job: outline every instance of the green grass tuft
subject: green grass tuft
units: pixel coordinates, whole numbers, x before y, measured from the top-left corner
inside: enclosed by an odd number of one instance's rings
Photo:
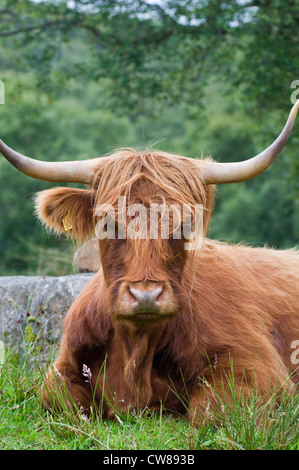
[[[40,365],[36,358],[40,358],[40,348],[36,349],[36,344],[25,338],[21,353],[6,351],[5,362],[0,371],[0,449],[29,450],[90,450],[174,450],[239,449],[252,450],[256,449],[269,450],[299,450],[298,426],[299,420],[299,399],[298,395],[291,400],[283,398],[280,407],[271,412],[261,408],[254,398],[249,404],[236,403],[233,410],[228,410],[223,402],[223,417],[220,421],[208,422],[198,427],[192,427],[186,418],[179,416],[167,416],[147,410],[129,415],[121,415],[114,421],[105,420],[94,414],[88,419],[80,413],[66,409],[58,415],[52,415],[44,410],[40,402],[39,392],[48,364]]]

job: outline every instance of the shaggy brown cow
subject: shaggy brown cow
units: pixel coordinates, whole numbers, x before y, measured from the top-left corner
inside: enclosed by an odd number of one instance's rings
[[[185,250],[186,237],[175,237],[173,231],[169,237],[108,237],[99,240],[101,268],[70,308],[65,320],[64,335],[58,359],[48,373],[42,391],[43,398],[49,408],[59,408],[61,400],[72,400],[88,415],[92,405],[100,408],[104,416],[112,417],[115,413],[129,409],[158,408],[163,404],[166,410],[184,412],[187,401],[192,416],[201,417],[217,403],[217,395],[229,398],[230,390],[226,380],[233,370],[236,390],[245,399],[257,390],[262,398],[275,388],[293,391],[298,378],[298,369],[292,360],[294,341],[299,340],[299,257],[298,252],[236,246],[205,240],[200,251]],[[55,188],[38,193],[36,201],[37,214],[44,223],[58,233],[65,233],[81,241],[94,235],[96,224],[103,220],[97,209],[106,203],[119,216],[119,196],[125,197],[126,210],[134,204],[142,204],[148,210],[154,204],[203,205],[203,228],[206,233],[212,209],[215,184],[244,181],[264,171],[280,153],[291,131],[299,105],[299,100],[291,112],[284,130],[273,144],[258,156],[240,163],[221,164],[207,160],[196,160],[161,152],[122,150],[110,156],[92,160],[61,163],[40,162],[18,154],[0,141],[0,150],[7,159],[22,172],[32,177],[49,181],[70,181],[90,184],[90,189]]]

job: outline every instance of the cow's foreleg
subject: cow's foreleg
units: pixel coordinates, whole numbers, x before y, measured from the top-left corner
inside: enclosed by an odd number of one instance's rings
[[[92,394],[89,386],[82,379],[70,364],[56,362],[49,370],[47,374],[41,390],[41,396],[43,404],[49,411],[61,413],[62,412],[68,410],[78,411],[78,409],[83,413],[89,415],[92,402]]]

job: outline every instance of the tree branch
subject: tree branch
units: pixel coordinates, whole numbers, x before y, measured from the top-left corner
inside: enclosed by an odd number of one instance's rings
[[[56,25],[61,24],[66,20],[62,19],[59,19],[61,20],[56,20],[50,21],[37,25],[31,25],[18,28],[10,31],[6,31],[0,32],[0,37],[7,37],[23,33],[31,32],[31,31],[43,29],[49,27],[55,26]]]
[[[18,25],[19,25],[19,23],[17,15],[10,10],[8,9],[1,9],[0,12],[1,15],[5,15],[5,14],[10,16],[14,21],[15,24]]]

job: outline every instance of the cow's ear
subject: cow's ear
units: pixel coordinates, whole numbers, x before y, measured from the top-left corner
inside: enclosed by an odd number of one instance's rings
[[[94,235],[93,206],[93,191],[66,187],[58,187],[37,193],[35,200],[36,213],[38,217],[48,229],[53,229],[58,235],[63,233],[79,241],[83,241]]]

